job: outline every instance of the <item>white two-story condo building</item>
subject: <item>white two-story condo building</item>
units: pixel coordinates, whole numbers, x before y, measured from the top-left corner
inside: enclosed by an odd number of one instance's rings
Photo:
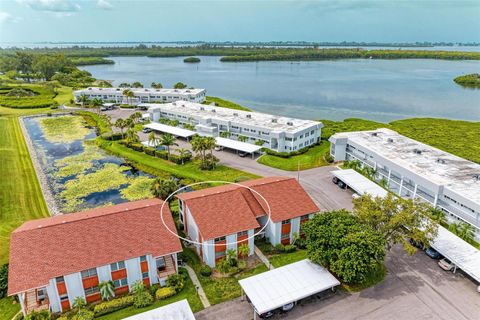
[[[480,165],[398,134],[397,132],[387,129],[380,129],[372,131],[351,132],[337,133],[330,138],[331,146],[331,154],[336,161],[351,160],[358,160],[365,166],[370,166],[376,170],[377,181],[383,181],[387,188],[403,197],[410,198],[420,198],[445,211],[449,220],[459,220],[470,224],[476,228],[478,239],[480,235]]]
[[[201,135],[208,135],[216,137],[222,135],[222,132],[226,132],[228,138],[237,140],[239,136],[243,136],[247,138],[246,143],[253,143],[259,140],[263,141],[263,146],[279,152],[289,152],[301,149],[307,146],[314,144],[319,141],[323,124],[320,122],[278,116],[256,112],[252,112],[218,107],[183,101],[172,102],[174,103],[160,104],[142,104],[147,107],[152,120],[156,122],[162,118],[166,118],[172,120],[177,120],[182,124],[189,124],[194,125],[197,132]]]
[[[175,101],[185,101],[201,103],[205,100],[206,94],[206,89],[171,89],[139,88],[110,88],[90,87],[85,89],[74,91],[74,99],[75,103],[79,103],[79,97],[84,94],[90,100],[95,98],[100,99],[104,102],[112,103],[136,105],[142,103],[167,103]],[[127,89],[132,91],[135,97],[127,97],[122,93]]]

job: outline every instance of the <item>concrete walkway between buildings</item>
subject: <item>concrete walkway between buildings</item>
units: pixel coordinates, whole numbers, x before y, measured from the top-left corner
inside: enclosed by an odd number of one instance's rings
[[[193,283],[197,290],[197,292],[202,303],[204,307],[205,308],[206,308],[210,307],[210,303],[197,276],[195,272],[190,266],[186,265],[184,265]]]
[[[272,265],[268,259],[263,253],[257,246],[254,246],[254,251],[255,253],[259,258],[266,266],[269,270],[274,269],[273,265]]]

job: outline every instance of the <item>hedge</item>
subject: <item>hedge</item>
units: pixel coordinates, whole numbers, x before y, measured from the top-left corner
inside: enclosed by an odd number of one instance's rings
[[[167,286],[166,287],[160,288],[156,291],[156,295],[155,293],[157,299],[162,300],[172,296],[176,294],[176,292],[174,288]]]
[[[134,296],[132,295],[122,297],[118,298],[105,302],[95,305],[94,309],[94,313],[95,317],[97,317],[116,311],[133,305],[134,301]]]
[[[108,133],[103,133],[101,136],[102,139],[110,141],[114,141],[121,140],[122,138],[122,134],[120,133],[114,133],[106,132]]]
[[[266,148],[263,150],[266,154],[275,156],[283,158],[288,158],[306,153],[309,149],[315,146],[319,145],[318,141],[317,143],[313,144],[295,151],[289,152],[279,152]]]

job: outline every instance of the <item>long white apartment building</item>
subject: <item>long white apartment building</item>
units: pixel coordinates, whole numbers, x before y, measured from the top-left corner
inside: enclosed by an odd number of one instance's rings
[[[445,211],[450,221],[462,221],[473,225],[477,231],[477,238],[480,238],[480,165],[401,135],[394,131],[382,128],[373,131],[345,132],[332,135],[330,139],[331,145],[330,153],[336,161],[351,160],[358,160],[365,166],[370,166],[376,170],[376,176],[378,183],[382,180],[386,187],[390,190],[405,198],[420,198]]]
[[[139,88],[121,88],[115,87],[109,88],[93,87],[89,87],[85,89],[74,91],[74,99],[75,103],[79,103],[79,97],[84,94],[90,100],[95,98],[100,99],[104,102],[112,103],[136,105],[142,103],[167,103],[175,101],[186,101],[200,103],[205,102],[206,93],[206,89],[171,89]],[[127,89],[131,90],[134,94],[134,97],[128,98],[122,93]]]
[[[322,124],[321,122],[278,116],[256,112],[250,112],[181,101],[164,104],[142,104],[142,106],[147,106],[151,118],[154,122],[158,122],[162,118],[166,118],[172,120],[177,120],[182,124],[189,124],[194,125],[197,133],[201,135],[220,136],[222,132],[228,132],[228,138],[237,140],[239,136],[243,136],[247,137],[247,143],[255,143],[258,139],[264,142],[263,146],[279,152],[288,152],[295,151],[315,143],[320,139]]]

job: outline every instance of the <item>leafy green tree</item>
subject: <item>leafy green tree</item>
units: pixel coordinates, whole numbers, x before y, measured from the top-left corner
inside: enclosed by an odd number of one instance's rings
[[[233,249],[228,249],[226,252],[226,259],[231,267],[233,267],[237,266],[237,252]]]
[[[259,139],[255,141],[255,145],[259,146],[263,146],[265,142],[262,140]]]
[[[187,85],[181,82],[177,82],[174,86],[174,89],[183,89],[187,87]]]
[[[142,308],[151,305],[153,302],[153,298],[151,294],[149,293],[144,284],[142,281],[136,281],[133,286],[132,288],[132,292],[134,296],[134,306],[137,308]]]
[[[99,283],[99,289],[102,300],[109,300],[109,299],[114,297],[114,285],[112,281],[103,281]]]
[[[124,130],[128,125],[126,121],[124,119],[120,118],[115,121],[114,126],[120,129],[122,137],[122,140],[124,137]]]
[[[163,88],[162,84],[158,82],[159,83],[153,82],[151,83],[151,87],[157,89],[161,89]]]
[[[123,82],[125,83],[121,83],[119,86],[119,88],[130,88],[132,87],[131,84],[127,83]]]
[[[167,286],[174,288],[177,293],[179,293],[183,288],[185,284],[185,279],[183,275],[181,274],[175,274],[168,276],[166,282]]]
[[[188,130],[193,131],[195,130],[195,126],[191,124],[187,123],[185,124],[183,124],[183,128]]]
[[[238,252],[239,256],[245,259],[247,258],[250,252],[250,248],[248,244],[246,243],[244,243],[239,246],[238,247]]]
[[[353,213],[359,220],[368,225],[381,234],[386,241],[386,249],[389,250],[396,244],[401,244],[408,254],[412,254],[416,252],[416,248],[410,244],[410,238],[419,243],[427,244],[434,239],[437,233],[438,225],[429,218],[430,216],[431,207],[425,203],[421,202],[415,202],[410,199],[404,199],[396,196],[389,193],[385,198],[378,197],[374,198],[369,195],[365,195],[353,201],[354,206]]]
[[[153,195],[163,200],[166,200],[169,195],[176,191],[179,187],[176,181],[171,179],[166,179],[158,178],[152,183],[151,190]],[[170,198],[169,200],[170,202],[174,199]]]
[[[178,154],[181,160],[181,161],[182,166],[185,162],[190,160],[192,155],[191,156],[191,152],[187,149],[183,148],[181,148],[177,150],[178,152]]]
[[[168,158],[170,158],[170,147],[176,145],[174,146],[178,146],[179,145],[175,142],[176,140],[174,136],[170,134],[161,134],[159,140],[160,145],[162,145],[166,147],[167,149]]]
[[[143,84],[137,81],[136,81],[132,83],[132,88],[143,88]]]
[[[229,138],[231,135],[232,134],[228,131],[224,131],[220,132],[219,136],[223,138]]]
[[[0,268],[0,299],[6,297],[6,296],[8,289],[8,262],[7,264],[3,264]]]
[[[64,68],[72,65],[70,60],[66,59],[64,55],[60,54],[55,54],[53,55],[36,55],[32,64],[33,70],[42,74],[44,78],[48,81],[56,72],[60,71]]]
[[[50,310],[45,310],[37,311],[33,310],[24,318],[27,320],[49,320],[51,319],[51,315],[49,311]]]
[[[356,217],[344,210],[327,212],[322,214],[316,215],[301,227],[304,232],[308,258],[314,262],[318,263],[334,272],[339,278],[348,283],[360,283],[366,280],[369,274],[375,271],[379,264],[382,264],[385,256],[385,241],[380,233],[374,230],[368,225],[363,223]]]
[[[447,223],[447,219],[444,211],[441,210],[437,208],[434,208],[432,207],[429,212],[430,216],[431,219],[441,225],[446,225]]]
[[[98,98],[93,98],[95,99],[92,99],[90,103],[92,107],[96,109],[98,114],[100,113],[100,108],[103,104],[103,101],[102,100]]]
[[[450,224],[448,229],[453,233],[459,237],[467,242],[472,243],[474,239],[475,233],[475,228],[469,224],[462,222],[457,222],[459,223],[454,223]]]

